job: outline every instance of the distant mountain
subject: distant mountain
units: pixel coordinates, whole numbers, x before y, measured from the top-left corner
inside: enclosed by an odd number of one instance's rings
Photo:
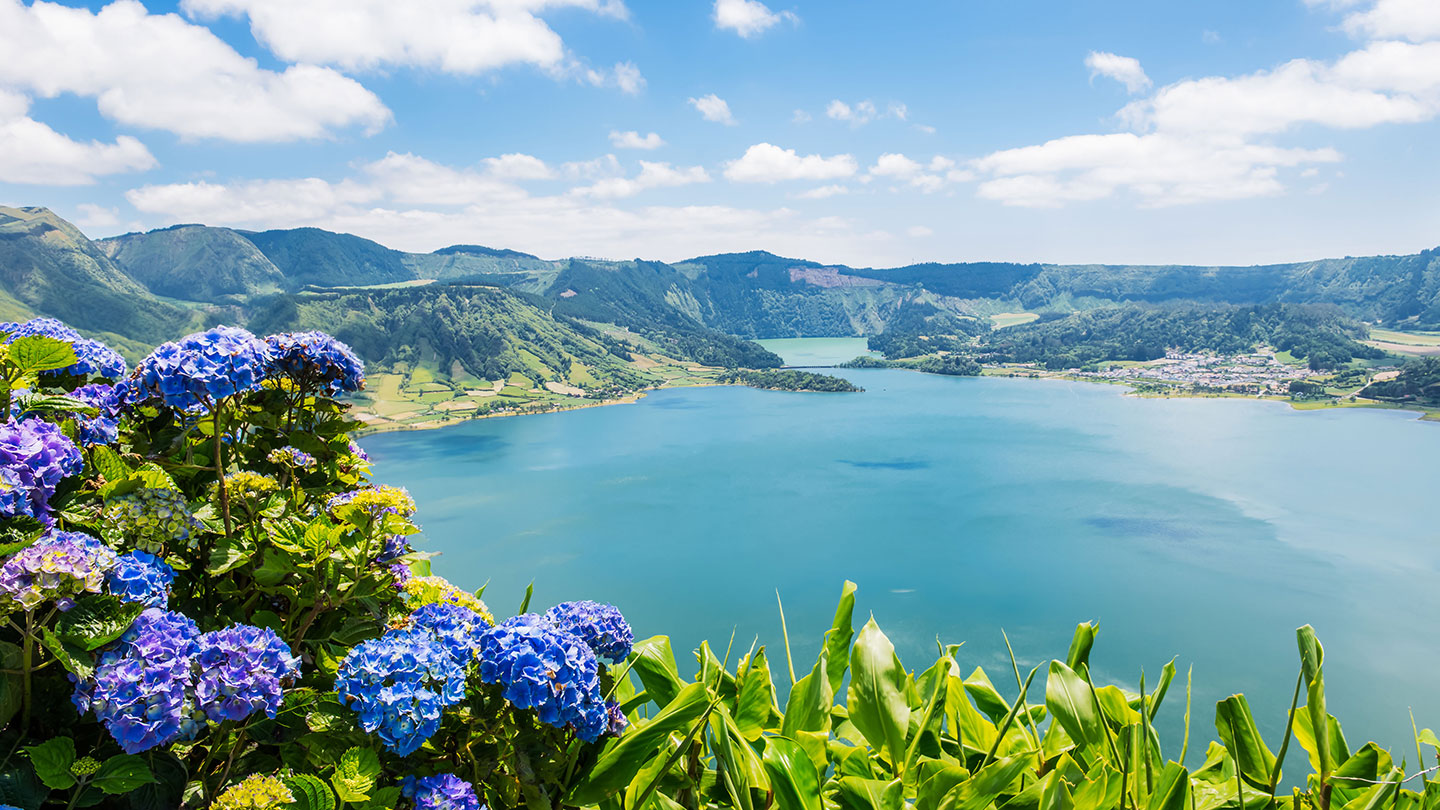
[[[290,230],[273,230],[261,232],[238,231],[248,239],[280,270],[289,289],[298,289],[311,285],[323,287],[365,286],[414,280],[416,276],[406,261],[406,254],[390,249],[370,240],[347,234],[334,233],[314,228],[301,228]]]
[[[274,294],[286,287],[286,276],[252,241],[231,229],[192,225],[181,225],[142,233],[130,234],[97,241],[96,245],[122,267],[125,273],[157,295],[202,302],[241,302],[250,297]]]
[[[181,334],[193,323],[193,313],[157,299],[74,226],[44,208],[0,208],[0,303],[6,311],[5,316],[15,318],[42,315],[58,318],[85,332],[118,336],[151,346]]]

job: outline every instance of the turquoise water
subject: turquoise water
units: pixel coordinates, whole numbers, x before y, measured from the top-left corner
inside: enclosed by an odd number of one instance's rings
[[[943,377],[889,370],[843,372],[868,392],[850,395],[767,392],[736,387],[665,390],[632,404],[521,418],[481,420],[442,430],[378,435],[364,439],[382,480],[411,488],[437,572],[472,590],[489,582],[485,597],[497,613],[514,611],[531,579],[538,609],[565,599],[591,598],[619,604],[641,635],[671,634],[683,669],[701,638],[724,651],[732,634],[743,652],[757,636],[784,679],[776,590],[783,596],[798,671],[809,670],[844,579],[858,582],[857,625],[872,611],[912,669],[933,663],[937,642],[963,642],[961,666],[983,665],[1000,687],[1013,681],[1000,633],[1005,629],[1024,668],[1064,654],[1075,623],[1095,619],[1101,628],[1094,659],[1097,678],[1135,687],[1142,666],[1151,684],[1173,655],[1182,674],[1161,716],[1161,729],[1178,735],[1186,667],[1195,668],[1195,744],[1214,738],[1213,701],[1245,691],[1272,745],[1277,745],[1296,673],[1295,627],[1312,622],[1326,646],[1330,703],[1353,743],[1373,737],[1412,754],[1407,707],[1422,725],[1440,725],[1436,571],[1440,542],[1436,507],[1440,429],[1405,413],[1361,410],[1296,412],[1281,404],[1235,400],[1148,400],[1126,397],[1115,387],[1055,381]]]
[[[765,348],[781,356],[789,366],[802,367],[823,367],[834,366],[862,355],[880,356],[869,351],[866,338],[781,338],[755,341]]]

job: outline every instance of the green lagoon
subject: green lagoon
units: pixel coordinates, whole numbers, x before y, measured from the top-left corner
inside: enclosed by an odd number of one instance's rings
[[[1372,738],[1410,752],[1409,708],[1423,727],[1440,725],[1440,589],[1435,588],[1440,551],[1440,427],[1403,412],[1362,410],[1298,412],[1273,401],[1132,398],[1114,386],[999,378],[950,378],[893,370],[843,371],[867,391],[861,394],[780,393],[733,387],[663,390],[634,403],[549,415],[475,421],[442,430],[375,435],[363,440],[385,482],[407,486],[419,502],[423,550],[438,552],[436,571],[470,589],[481,587],[496,614],[512,614],[533,579],[536,608],[579,597],[614,602],[628,615],[639,637],[668,632],[684,671],[693,671],[688,651],[706,638],[723,654],[733,632],[738,655],[756,639],[768,645],[778,681],[785,679],[776,591],[783,597],[798,670],[809,671],[844,579],[858,582],[857,625],[872,611],[912,669],[934,662],[937,642],[967,642],[958,655],[966,672],[980,664],[1008,696],[1015,692],[1000,629],[1007,631],[1023,668],[1064,654],[1076,622],[1096,619],[1100,628],[1094,660],[1097,679],[1136,685],[1142,666],[1152,684],[1167,660],[1179,655],[1180,678],[1160,717],[1161,731],[1179,735],[1185,669],[1195,669],[1195,742],[1213,738],[1213,702],[1237,690],[1248,694],[1267,739],[1279,740],[1298,665],[1293,629],[1311,622],[1325,645],[1330,704],[1352,743]],[[850,350],[813,344],[801,365]]]

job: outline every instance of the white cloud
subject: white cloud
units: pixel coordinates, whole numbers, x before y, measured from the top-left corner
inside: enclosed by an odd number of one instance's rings
[[[1152,84],[1138,60],[1107,52],[1093,51],[1085,58],[1085,63],[1091,72],[1091,77],[1102,76],[1113,79],[1123,84],[1130,93],[1137,93],[1149,88]]]
[[[932,193],[940,190],[949,183],[971,179],[965,172],[955,170],[955,161],[941,156],[936,156],[927,164],[923,164],[899,153],[887,153],[881,155],[867,173],[867,178],[887,178],[907,185],[927,193]]]
[[[90,203],[81,203],[76,206],[81,215],[75,220],[76,224],[86,229],[105,229],[117,227],[120,223],[119,212],[116,207],[106,207]]]
[[[642,256],[668,261],[751,246],[789,255],[807,255],[821,260],[868,264],[893,264],[893,244],[858,222],[840,217],[806,217],[787,207],[752,209],[713,205],[645,206],[622,207],[617,202],[594,195],[570,193],[534,197],[513,186],[497,185],[491,195],[474,186],[464,204],[440,206],[404,203],[394,196],[402,188],[413,196],[466,197],[419,188],[413,179],[417,174],[473,180],[484,173],[440,165],[413,155],[391,156],[364,168],[359,176],[334,182],[318,178],[145,186],[127,193],[128,202],[147,216],[146,228],[156,224],[203,221],[207,224],[256,229],[309,226],[362,235],[398,249],[424,251],[455,243],[482,244],[513,248],[552,257],[572,255]],[[665,174],[651,169],[651,179]],[[694,170],[671,168],[683,175]]]
[[[745,38],[755,36],[784,21],[798,23],[800,18],[790,11],[773,12],[765,5],[757,0],[715,0],[713,16],[716,27],[723,30],[731,30]]]
[[[794,124],[804,124],[812,121],[812,117],[810,113],[802,109],[796,109],[792,115],[791,122]]]
[[[805,199],[825,199],[837,196],[848,194],[850,190],[845,186],[836,184],[832,184],[814,188],[794,195],[796,198]]]
[[[334,65],[350,70],[397,66],[426,68],[456,74],[472,75],[516,64],[526,64],[552,71],[561,71],[567,56],[562,38],[537,14],[553,7],[574,7],[623,19],[628,12],[619,0],[430,0],[421,4],[381,0],[182,0],[180,8],[193,17],[208,19],[229,15],[248,17],[253,36],[278,57],[287,61]]]
[[[891,118],[907,122],[909,113],[907,104],[899,102],[890,102],[882,114],[874,102],[868,99],[851,104],[835,98],[828,104],[825,113],[830,119],[849,123],[856,128],[879,118]]]
[[[0,182],[23,184],[66,186],[93,184],[98,176],[147,170],[157,165],[154,157],[142,143],[133,137],[121,136],[110,144],[97,141],[79,142],[28,116],[29,101],[25,96],[0,89]]]
[[[693,97],[688,100],[689,104],[697,109],[706,120],[731,126],[737,123],[732,114],[727,102],[716,94],[712,93],[701,97]]]
[[[909,227],[906,232],[908,236],[919,238],[932,236],[934,232],[931,228],[924,226],[917,225]]]
[[[1432,0],[1376,0],[1373,6],[1365,10],[1352,13],[1345,18],[1342,26],[1351,34],[1379,39],[1402,39],[1419,42],[1440,38],[1440,4]]]
[[[498,157],[486,158],[483,162],[487,167],[491,176],[504,179],[523,180],[540,180],[553,178],[556,174],[541,160],[531,155],[520,153],[503,154]]]
[[[653,150],[665,146],[665,142],[655,131],[642,136],[636,131],[611,131],[609,136],[612,146],[619,149]]]
[[[216,35],[173,14],[151,15],[138,0],[117,0],[96,13],[38,0],[28,7],[17,0],[0,0],[0,52],[6,55],[0,85],[50,98],[66,93],[95,98],[102,115],[126,125],[167,130],[185,137],[251,142],[325,137],[335,129],[358,125],[375,132],[390,120],[390,112],[377,97],[357,82],[330,69],[307,64],[293,65],[280,72],[259,68],[255,60],[243,57]]]
[[[356,188],[348,190],[344,202],[351,203],[366,202],[384,197],[406,204],[452,206],[472,204],[478,200],[519,199],[525,197],[525,192],[509,180],[525,175],[528,168],[532,175],[544,163],[525,155],[508,155],[483,161],[485,170],[451,168],[408,153],[402,154],[391,152],[383,159],[364,165],[362,170],[368,178],[367,182]]]
[[[597,69],[587,69],[584,74],[584,80],[595,87],[611,87],[616,88],[629,95],[638,95],[645,87],[647,83],[637,66],[631,62],[616,63],[611,70]]]
[[[724,173],[726,178],[734,182],[765,183],[793,180],[809,180],[820,181],[850,177],[858,171],[858,166],[852,155],[844,154],[827,157],[817,155],[799,156],[794,149],[786,149],[767,143],[752,145],[742,157],[727,164]]]
[[[590,186],[573,189],[573,193],[578,195],[609,199],[627,198],[653,188],[676,187],[698,183],[709,182],[711,178],[702,166],[676,168],[667,163],[640,161],[641,171],[635,178],[617,177],[603,179]]]
[[[1233,77],[1213,76],[1173,83],[1123,107],[1118,117],[1132,132],[1057,138],[1040,145],[1004,150],[973,161],[968,169],[983,178],[976,194],[1008,205],[1044,207],[1129,193],[1148,207],[1285,194],[1287,170],[1297,175],[1316,165],[1341,161],[1341,154],[1331,147],[1276,146],[1270,139],[1308,127],[1349,130],[1433,120],[1440,115],[1440,42],[1418,42],[1376,41],[1331,61],[1296,59],[1271,69]],[[1398,7],[1382,0],[1348,17]]]

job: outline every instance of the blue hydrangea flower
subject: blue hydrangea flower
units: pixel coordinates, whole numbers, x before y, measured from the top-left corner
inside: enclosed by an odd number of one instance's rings
[[[391,630],[378,639],[368,640],[353,648],[341,664],[335,680],[338,698],[359,713],[360,727],[369,733],[377,733],[384,745],[402,757],[411,754],[439,729],[443,709],[464,699],[468,661],[461,660],[429,630],[413,629]]]
[[[607,734],[618,737],[628,728],[629,722],[622,709],[619,703],[606,700],[606,707],[608,722]]]
[[[106,573],[117,561],[116,553],[96,538],[80,533],[52,530],[35,543],[14,554],[0,566],[0,591],[9,603],[0,608],[0,612],[17,606],[29,611],[47,600],[57,600],[65,608],[73,597],[84,592],[99,593],[105,582]]]
[[[79,473],[83,468],[83,458],[79,449],[63,432],[59,426],[37,419],[27,419],[0,424],[0,488],[6,495],[0,498],[0,517],[30,516],[47,522],[50,514],[49,501],[59,483],[65,478]]]
[[[144,551],[135,551],[119,557],[115,565],[107,574],[107,583],[110,593],[127,602],[139,602],[151,608],[167,608],[170,589],[176,575],[173,568],[155,555]]]
[[[586,643],[596,655],[617,663],[627,658],[633,646],[634,638],[633,631],[619,610],[611,605],[588,601],[573,601],[559,604],[546,612],[543,617],[560,630],[576,635]]]
[[[364,388],[364,365],[347,345],[322,332],[313,331],[278,334],[265,338],[274,357],[275,368],[311,391],[354,392]]]
[[[72,375],[82,377],[94,376],[106,379],[117,380],[127,375],[128,367],[123,357],[102,343],[81,337],[76,331],[57,320],[49,318],[37,318],[24,323],[0,323],[0,332],[6,333],[5,343],[12,343],[19,338],[33,336],[48,337],[70,343],[77,357],[77,362],[71,366],[51,372],[45,372],[46,376]]]
[[[160,397],[167,406],[179,410],[195,410],[229,396],[258,389],[268,372],[271,361],[270,351],[265,343],[246,330],[224,326],[218,326],[205,332],[190,335],[177,342],[163,344],[142,361],[136,371],[131,397]]]
[[[121,394],[114,385],[100,384],[90,384],[76,389],[69,395],[97,409],[99,413],[95,416],[75,415],[82,446],[106,445],[115,443],[118,439],[118,420],[121,410]]]
[[[479,653],[481,681],[502,685],[504,698],[518,708],[535,710],[540,721],[558,728],[572,727],[580,739],[592,742],[608,730],[609,720],[599,683],[597,660],[592,650],[578,637],[558,629],[537,614],[523,614],[492,627],[481,636]]]
[[[197,639],[196,670],[194,686],[195,701],[213,722],[242,720],[257,711],[263,711],[271,719],[275,718],[283,698],[283,687],[299,673],[300,661],[272,629],[238,625],[222,630],[206,633]]]
[[[315,457],[292,446],[286,446],[271,451],[267,456],[267,460],[274,464],[300,470],[312,470],[316,468],[318,463]]]
[[[184,615],[151,608],[143,612],[120,639],[101,650],[92,679],[78,682],[71,699],[82,714],[91,709],[125,752],[135,754],[181,739],[193,739],[204,726],[204,713],[196,707],[191,689],[193,660],[200,632],[194,622]]]
[[[480,810],[481,804],[471,784],[450,773],[424,777],[406,776],[401,783],[402,796],[413,801],[416,810]]]
[[[480,635],[491,626],[480,614],[469,608],[454,603],[432,603],[420,607],[409,616],[410,627],[415,631],[428,633],[460,661],[467,663],[473,659],[480,645]]]

